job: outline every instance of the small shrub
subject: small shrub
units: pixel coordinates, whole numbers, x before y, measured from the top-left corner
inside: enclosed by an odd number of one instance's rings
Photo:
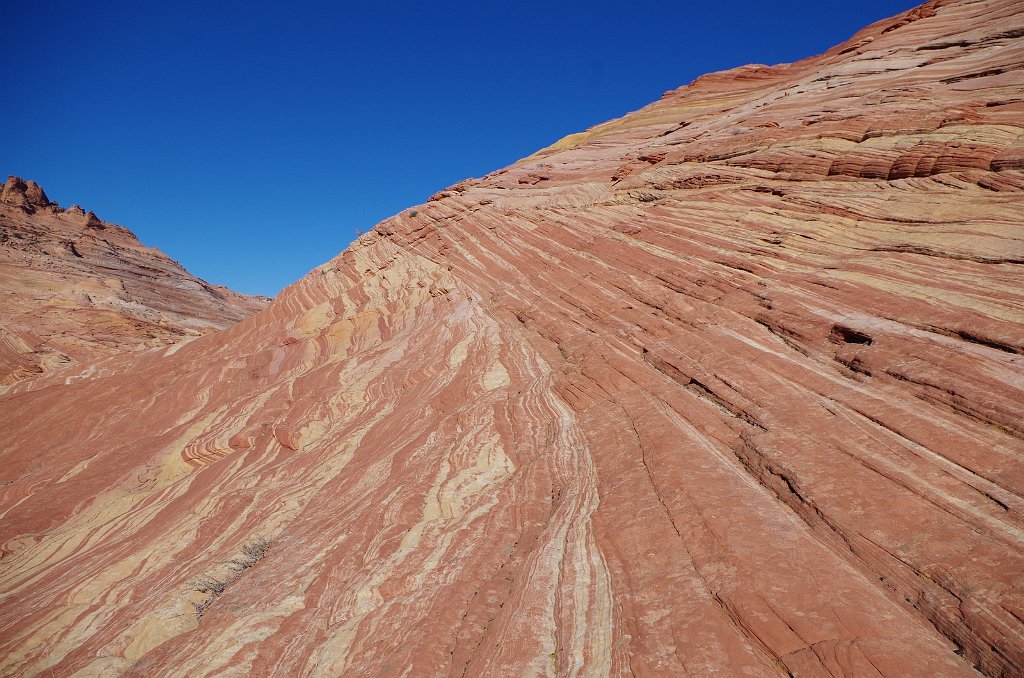
[[[248,569],[264,558],[271,544],[270,540],[261,537],[257,537],[244,544],[242,547],[243,559],[231,561],[237,566],[238,571]]]
[[[221,594],[227,587],[229,582],[225,581],[221,581],[209,576],[202,576],[196,583],[195,590],[203,593],[212,594],[215,596]]]
[[[226,580],[222,581],[211,576],[205,575],[196,580],[192,588],[196,591],[208,595],[201,603],[193,603],[196,619],[200,620],[206,609],[234,582],[240,577],[242,572],[250,568],[264,558],[271,545],[271,540],[261,537],[256,537],[244,543],[241,548],[242,557],[230,560],[230,564],[235,573]]]

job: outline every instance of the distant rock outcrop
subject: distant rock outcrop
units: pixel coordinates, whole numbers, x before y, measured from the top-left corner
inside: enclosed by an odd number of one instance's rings
[[[937,1],[869,27],[824,55],[780,67],[749,66],[698,79],[643,109],[570,137],[488,177],[464,181],[384,222],[278,296],[267,309],[225,330],[187,343],[65,368],[13,385],[0,401],[0,672],[11,675],[247,676],[775,676],[932,677],[1024,675],[1024,152],[1024,5],[1018,0]],[[101,241],[84,237],[71,243],[86,258],[103,249]],[[52,255],[80,261],[62,242]]]
[[[20,207],[31,214],[36,207],[47,207],[52,204],[41,187],[33,181],[25,181],[18,177],[10,176],[0,191],[0,204],[9,205]]]
[[[107,223],[76,206],[66,211],[50,200],[38,183],[11,176],[0,191],[0,387],[73,363],[85,364],[128,349],[167,345],[227,326],[264,307],[269,300],[237,293],[200,281],[158,250],[143,246],[129,229]]]

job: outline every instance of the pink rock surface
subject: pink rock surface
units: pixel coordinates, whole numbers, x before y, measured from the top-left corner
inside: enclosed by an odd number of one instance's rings
[[[1016,676],[1024,672],[1024,277],[1024,6],[1013,0],[934,2],[872,26],[820,57],[778,67],[750,66],[706,76],[625,117],[575,135],[486,178],[462,182],[386,222],[279,295],[267,309],[225,330],[190,342],[59,370],[13,385],[0,400],[6,426],[0,437],[0,657],[9,675],[694,676]]]
[[[86,365],[96,359],[127,350],[167,345],[223,328],[265,307],[269,299],[241,294],[196,278],[160,251],[142,245],[129,229],[107,223],[75,206],[65,210],[49,200],[37,183],[10,176],[0,191],[0,387],[70,364]]]

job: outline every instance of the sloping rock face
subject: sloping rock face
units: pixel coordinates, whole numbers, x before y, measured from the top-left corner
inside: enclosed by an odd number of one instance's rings
[[[7,674],[466,676],[1012,676],[1024,671],[1024,277],[1024,7],[1017,1],[936,2],[868,28],[823,56],[783,67],[752,66],[704,77],[635,113],[570,138],[491,176],[462,183],[378,227],[277,297],[269,308],[221,333],[16,384],[2,399],[0,654]]]
[[[11,176],[0,190],[0,387],[73,363],[84,364],[126,350],[167,345],[225,327],[265,307],[270,299],[245,295],[201,281],[158,250],[142,245],[129,229],[107,223],[75,206],[65,210],[49,200],[40,185]]]

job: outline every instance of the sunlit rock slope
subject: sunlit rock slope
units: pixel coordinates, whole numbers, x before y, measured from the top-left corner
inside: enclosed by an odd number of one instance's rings
[[[117,356],[17,383],[1,398],[0,465],[0,659],[5,675],[260,676],[1020,676],[1024,665],[1024,6],[1016,0],[934,2],[868,28],[821,57],[778,67],[749,66],[703,77],[635,113],[568,138],[500,172],[455,186],[383,223],[281,294],[266,310],[226,330],[171,347]]]
[[[160,251],[141,244],[131,230],[105,222],[76,206],[66,210],[50,200],[37,183],[10,176],[0,190],[0,387],[73,363],[81,365],[124,350],[167,345],[227,326],[265,307],[269,300],[240,294],[196,278]]]

